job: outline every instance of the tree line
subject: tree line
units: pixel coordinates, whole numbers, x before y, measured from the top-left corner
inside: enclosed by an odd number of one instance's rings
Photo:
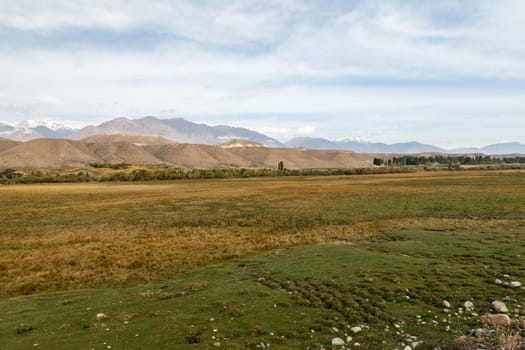
[[[403,167],[387,167],[349,168],[325,169],[288,169],[281,165],[278,169],[268,168],[234,168],[212,169],[190,169],[172,168],[150,169],[136,169],[129,171],[118,171],[111,173],[97,173],[87,170],[81,170],[69,173],[65,173],[61,171],[33,171],[25,173],[10,169],[0,171],[0,184],[31,183],[54,183],[131,181],[175,180],[192,179],[217,179],[263,177],[268,176],[318,176],[341,175],[354,175],[377,174],[414,172],[416,170]]]
[[[442,165],[453,165],[457,164],[462,165],[477,165],[500,164],[525,164],[525,156],[495,157],[482,155],[470,156],[441,155],[425,156],[408,156],[400,156],[387,159],[381,158],[374,158],[373,164],[379,166],[383,165],[392,166],[406,166],[429,165],[437,164]]]

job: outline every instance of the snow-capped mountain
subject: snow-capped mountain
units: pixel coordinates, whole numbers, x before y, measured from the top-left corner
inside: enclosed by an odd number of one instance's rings
[[[16,125],[17,128],[29,129],[46,128],[50,130],[56,131],[61,130],[71,130],[73,129],[61,123],[53,121],[39,120],[27,120],[21,122],[17,124]]]
[[[15,127],[12,125],[8,123],[4,122],[0,122],[0,135],[11,132],[15,130]]]
[[[6,138],[18,141],[26,141],[38,138],[66,138],[75,130],[65,125],[54,121],[36,120],[26,120],[14,125],[0,121],[0,136]]]

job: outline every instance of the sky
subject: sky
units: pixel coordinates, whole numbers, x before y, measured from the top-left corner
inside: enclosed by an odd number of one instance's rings
[[[294,137],[303,136],[388,142],[418,141],[451,148],[511,141],[525,142],[525,1],[517,0],[399,0],[334,0],[330,1],[268,0],[211,1],[155,0],[16,0],[0,0],[0,120],[15,123],[28,119],[41,119],[59,121],[74,126],[97,124],[119,116],[134,118],[152,115],[162,118],[182,117],[195,122],[247,127],[284,141]]]

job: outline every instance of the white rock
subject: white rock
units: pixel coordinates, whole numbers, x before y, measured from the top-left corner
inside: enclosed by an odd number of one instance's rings
[[[507,313],[508,311],[508,309],[506,305],[502,302],[498,300],[496,300],[491,303],[492,308],[499,313]]]
[[[511,281],[509,285],[509,286],[514,288],[519,287],[521,287],[522,283],[517,281]]]
[[[471,301],[466,301],[463,305],[466,311],[469,312],[473,311],[474,305]]]
[[[346,338],[346,342],[349,343],[351,342],[353,338],[351,336],[347,336]]]
[[[448,309],[451,308],[451,304],[446,300],[443,300],[442,304],[443,306],[444,307]]]
[[[335,346],[340,346],[345,344],[344,340],[340,338],[334,338],[331,340],[331,344]]]
[[[511,321],[510,317],[506,314],[488,314],[481,317],[482,322],[486,325],[497,327],[507,327],[511,325]]]
[[[500,285],[503,283],[500,279],[495,279],[495,284]]]
[[[96,318],[100,320],[106,319],[109,317],[104,313],[97,313]]]
[[[474,333],[477,338],[481,338],[486,332],[485,329],[479,328],[475,330]]]
[[[408,345],[404,347],[403,350],[412,350],[412,348]]]
[[[356,327],[352,327],[350,330],[354,333],[356,334],[362,331],[362,328],[358,326],[354,326]]]

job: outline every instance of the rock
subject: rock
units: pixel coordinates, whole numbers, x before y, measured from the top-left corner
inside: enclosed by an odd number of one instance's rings
[[[349,343],[351,342],[353,338],[351,336],[347,336],[346,338],[346,342]]]
[[[506,314],[488,314],[481,317],[482,322],[486,325],[496,327],[507,327],[511,325],[511,321],[510,317]]]
[[[213,345],[215,347],[220,347],[221,345],[221,343],[219,342],[214,342]]]
[[[104,313],[98,313],[96,316],[97,319],[99,320],[103,320],[108,318],[108,316]]]
[[[495,284],[500,285],[503,283],[500,279],[495,279]]]
[[[502,302],[498,300],[496,300],[492,302],[491,305],[494,310],[499,313],[508,313],[508,309],[506,305]]]
[[[465,301],[463,305],[466,311],[468,312],[472,312],[474,308],[474,304],[470,301]]]
[[[451,308],[451,304],[446,300],[443,300],[442,304],[444,308],[450,309]]]
[[[478,338],[480,338],[484,336],[486,332],[486,330],[481,328],[479,328],[474,331],[474,335]]]
[[[331,340],[331,344],[334,346],[340,346],[345,344],[344,340],[340,338],[334,338]]]
[[[362,331],[362,328],[358,326],[354,327],[353,326],[350,330],[355,334],[356,334]]]
[[[412,350],[411,346],[408,345],[404,347],[403,350]]]
[[[457,340],[458,343],[463,345],[467,344],[468,340],[469,339],[465,336],[460,336]]]
[[[522,283],[517,281],[511,281],[509,285],[510,287],[514,288],[521,287]]]

